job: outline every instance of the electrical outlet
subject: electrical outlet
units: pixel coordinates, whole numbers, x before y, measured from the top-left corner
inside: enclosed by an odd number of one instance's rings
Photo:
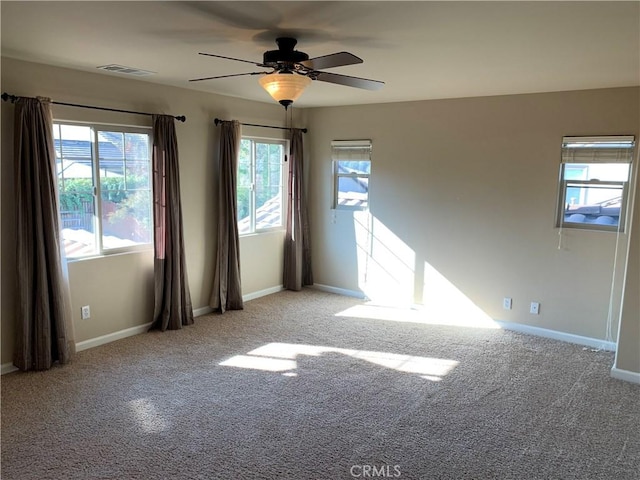
[[[89,319],[90,317],[90,306],[88,305],[81,307],[81,317],[84,321],[84,319]]]
[[[530,313],[536,315],[538,315],[540,306],[539,302],[531,302],[530,307]]]
[[[511,310],[512,306],[512,299],[509,297],[505,297],[503,300],[503,308],[506,310]]]

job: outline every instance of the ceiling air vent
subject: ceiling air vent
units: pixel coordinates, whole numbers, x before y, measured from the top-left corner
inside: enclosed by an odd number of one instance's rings
[[[96,68],[112,72],[130,75],[137,76],[144,76],[156,74],[153,72],[140,69],[114,64],[99,66]]]

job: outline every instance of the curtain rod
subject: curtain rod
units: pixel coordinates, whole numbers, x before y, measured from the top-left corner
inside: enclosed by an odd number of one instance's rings
[[[290,130],[290,128],[286,127],[273,126],[256,124],[244,123],[240,123],[241,125],[268,128]],[[214,122],[216,126],[225,120],[223,120],[216,118],[215,117]],[[303,133],[307,133],[308,130],[305,128],[301,129],[300,129]]]
[[[52,104],[92,109],[110,111],[150,116],[155,115],[150,113],[134,111],[119,109],[86,105],[69,103],[53,101],[51,101]],[[1,95],[2,101],[9,101],[13,103],[21,97],[9,94],[5,92]],[[181,122],[185,122],[187,117],[183,116],[174,116],[172,117]]]

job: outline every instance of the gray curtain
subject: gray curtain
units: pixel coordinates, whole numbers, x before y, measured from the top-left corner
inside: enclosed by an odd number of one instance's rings
[[[287,219],[284,252],[284,267],[283,282],[284,288],[299,291],[304,285],[313,285],[313,278],[311,264],[310,231],[307,212],[306,197],[304,186],[303,163],[303,132],[298,129],[292,130],[288,189]]]
[[[218,241],[214,284],[210,300],[210,306],[222,313],[227,310],[239,310],[243,308],[240,273],[239,238],[237,222],[237,166],[241,135],[240,125],[238,121],[222,121],[219,144],[218,229]]]
[[[194,320],[186,267],[180,190],[178,150],[174,118],[167,115],[153,115],[153,147],[152,162],[153,166],[154,226],[154,261],[155,297],[152,329],[169,330],[181,329],[183,325],[193,324]]]
[[[56,185],[56,158],[54,149],[52,119],[49,100],[40,98],[21,98],[16,101],[14,135],[16,215],[17,319],[17,334],[14,358],[14,365],[22,370],[48,370],[54,362],[67,363],[74,352],[68,283],[64,274],[66,266],[62,258],[57,190]]]

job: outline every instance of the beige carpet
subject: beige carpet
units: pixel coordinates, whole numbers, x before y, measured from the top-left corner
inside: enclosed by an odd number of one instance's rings
[[[309,290],[297,293],[283,292],[248,302],[244,311],[198,317],[195,325],[179,331],[143,334],[79,353],[71,365],[40,373],[16,373],[2,376],[2,479],[341,479],[385,477],[408,479],[580,479],[632,480],[640,478],[640,387],[609,378],[613,354],[501,330],[452,327],[335,315],[361,303],[355,299]]]

